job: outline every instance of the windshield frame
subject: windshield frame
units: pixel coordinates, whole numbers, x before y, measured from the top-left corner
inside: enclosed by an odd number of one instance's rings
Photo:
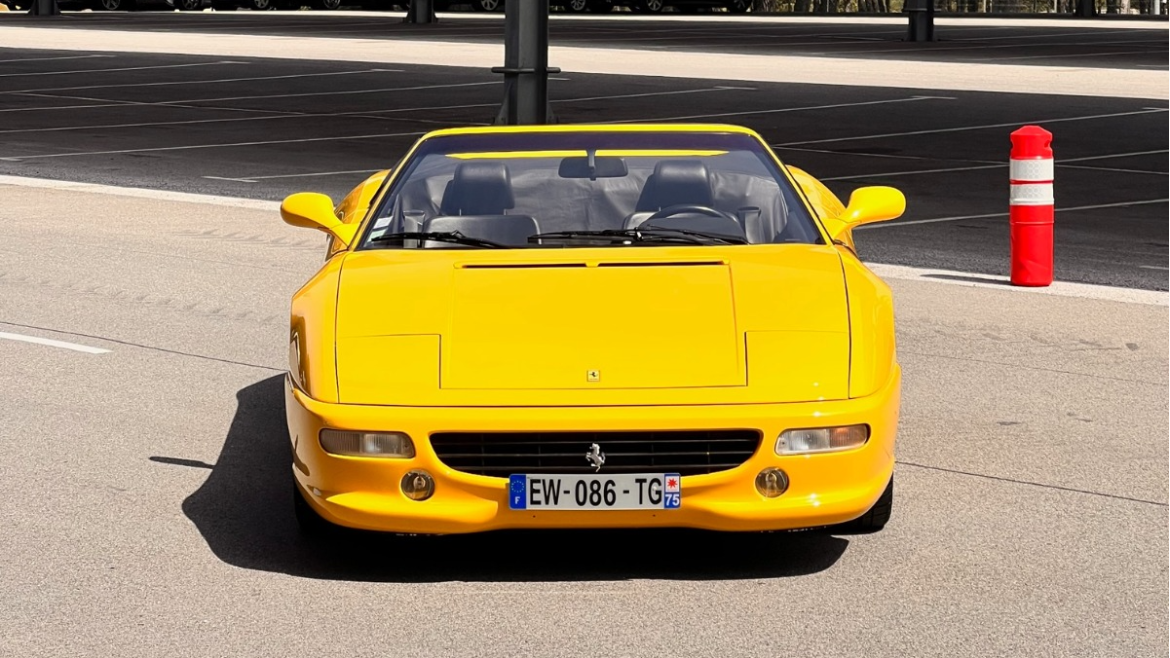
[[[753,131],[736,126],[710,126],[692,125],[672,126],[652,125],[603,127],[583,125],[480,129],[448,129],[431,133],[418,140],[400,160],[375,195],[350,246],[349,251],[379,250],[388,248],[370,241],[370,234],[375,228],[376,221],[425,157],[434,153],[433,149],[437,144],[462,138],[503,137],[538,139],[542,136],[555,136],[587,133],[621,135],[628,139],[658,137],[664,134],[675,134],[727,139],[731,147],[736,139],[748,139],[755,148],[750,150],[761,156],[760,161],[780,186],[787,185],[799,201],[815,229],[817,240],[807,244],[823,245],[832,244],[832,240],[819,214],[795,178],[762,137]],[[564,245],[551,244],[517,245],[508,247],[512,252],[546,248],[562,249]],[[742,247],[774,246],[782,243],[763,242],[757,243],[722,245],[693,245],[707,247],[713,246]],[[451,153],[467,153],[468,149],[446,149]],[[522,151],[545,150],[541,148],[514,149]],[[641,243],[633,248],[649,246]]]

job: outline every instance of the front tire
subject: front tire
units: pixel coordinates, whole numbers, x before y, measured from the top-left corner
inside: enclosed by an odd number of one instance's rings
[[[343,0],[316,0],[314,7],[318,9],[333,11],[338,9],[341,7]]]
[[[874,533],[882,530],[891,518],[894,493],[894,480],[892,476],[890,480],[882,494],[872,507],[858,519],[831,527],[830,531],[836,534],[865,534]]]
[[[729,13],[741,14],[750,12],[754,10],[754,0],[733,0],[727,3],[726,8]]]
[[[132,11],[135,7],[135,3],[131,0],[99,0],[98,7],[107,11]]]
[[[199,11],[202,7],[203,3],[202,0],[175,0],[175,7],[183,11]]]
[[[647,13],[655,14],[662,13],[666,6],[665,0],[640,0],[633,6],[638,12]]]
[[[470,3],[475,11],[494,12],[503,11],[503,0],[474,0]]]

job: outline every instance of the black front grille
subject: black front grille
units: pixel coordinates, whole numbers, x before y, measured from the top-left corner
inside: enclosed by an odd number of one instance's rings
[[[601,473],[678,473],[682,475],[706,474],[738,467],[754,454],[761,440],[761,432],[754,430],[705,430],[697,431],[558,432],[452,432],[431,434],[431,444],[440,460],[453,469],[474,474],[503,477],[513,474],[558,474],[591,473],[595,470],[586,456],[595,442],[606,457]]]

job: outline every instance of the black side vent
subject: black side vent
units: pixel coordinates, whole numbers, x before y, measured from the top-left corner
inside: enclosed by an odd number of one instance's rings
[[[673,267],[696,266],[721,266],[725,264],[723,261],[680,261],[658,262],[622,262],[606,262],[598,263],[598,267]]]
[[[588,266],[584,263],[482,263],[480,264],[466,264],[461,267],[465,269],[536,269],[559,268],[584,268]]]

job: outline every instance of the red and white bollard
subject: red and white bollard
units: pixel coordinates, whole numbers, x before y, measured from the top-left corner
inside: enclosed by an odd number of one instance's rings
[[[1028,125],[1011,133],[1012,150],[1010,156],[1010,192],[1011,284],[1019,286],[1049,286],[1053,280],[1054,199],[1053,195],[1054,161],[1051,146],[1052,134],[1041,127]]]

